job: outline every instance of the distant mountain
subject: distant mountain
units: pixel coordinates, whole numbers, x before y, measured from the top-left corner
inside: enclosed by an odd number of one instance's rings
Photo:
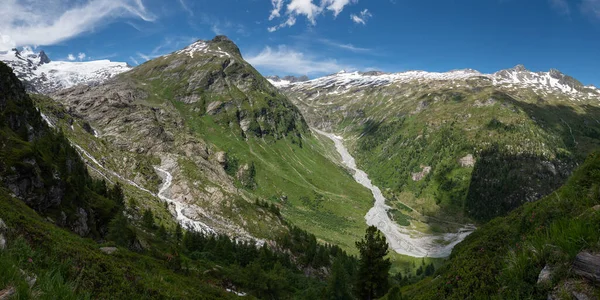
[[[418,71],[411,71],[399,73],[367,72],[341,72],[312,80],[288,80],[275,77],[267,77],[273,84],[282,88],[304,89],[309,88],[326,88],[335,87],[336,92],[343,92],[354,87],[373,87],[412,82],[443,81],[450,83],[455,80],[478,79],[488,79],[494,86],[509,87],[514,86],[531,88],[540,93],[565,93],[588,99],[600,98],[600,90],[593,86],[585,86],[575,79],[556,70],[551,70],[547,72],[531,72],[521,65],[512,68],[500,71],[493,74],[484,74],[472,69],[450,71],[445,73]]]
[[[24,83],[27,90],[31,92],[46,94],[81,84],[96,85],[123,72],[130,70],[131,68],[127,63],[102,60],[81,62],[59,61],[51,61],[43,50],[38,53],[33,52],[31,48],[26,47],[21,50],[15,49],[8,51],[0,51],[0,61],[4,62],[13,69],[15,73]]]
[[[532,72],[520,65],[494,74],[483,74],[474,70],[458,70],[442,73],[415,71],[396,73],[375,73],[342,72],[303,82],[278,83],[279,88],[299,107],[310,126],[342,136],[361,167],[383,191],[398,219],[412,218],[413,223],[423,214],[432,220],[442,219],[460,222],[471,220],[485,221],[508,212],[525,202],[537,200],[563,184],[573,169],[593,150],[600,147],[600,90],[593,86],[585,86],[575,79],[556,70],[545,72]],[[405,211],[406,205],[417,210],[419,214]]]
[[[289,75],[282,78],[278,76],[268,76],[266,77],[273,85],[278,86],[284,86],[288,85],[292,83],[303,82],[309,81],[310,79],[305,75],[298,77]]]

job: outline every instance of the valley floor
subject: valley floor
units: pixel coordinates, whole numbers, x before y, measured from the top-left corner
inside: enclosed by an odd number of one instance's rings
[[[336,149],[341,156],[343,164],[354,172],[353,177],[357,182],[371,191],[375,200],[374,205],[365,216],[367,225],[374,225],[384,233],[391,247],[396,253],[416,257],[430,257],[437,258],[446,257],[450,255],[455,245],[459,243],[476,229],[474,225],[466,224],[456,232],[437,234],[422,233],[414,228],[400,226],[391,219],[388,213],[390,207],[385,204],[386,200],[381,191],[378,187],[373,185],[367,174],[363,171],[357,168],[355,160],[344,145],[342,137],[329,133],[324,132],[314,128],[313,131],[327,137],[332,140],[335,144]]]

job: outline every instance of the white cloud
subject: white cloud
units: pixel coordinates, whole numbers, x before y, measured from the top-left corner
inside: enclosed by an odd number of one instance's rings
[[[361,11],[359,15],[351,14],[350,18],[354,23],[359,24],[366,25],[367,20],[371,18],[372,16],[372,14],[367,10],[369,9],[363,9],[365,10]]]
[[[197,37],[181,36],[170,36],[166,38],[149,53],[136,52],[137,57],[144,61],[146,61],[174,52],[175,50],[179,50],[199,40]],[[129,57],[137,64],[140,64],[133,57]]]
[[[68,54],[67,59],[70,61],[75,61],[76,59],[76,57],[72,54]]]
[[[283,0],[271,0],[271,1],[273,8],[269,17],[269,20],[273,20],[275,18],[280,17],[280,13],[283,5]]]
[[[269,20],[273,20],[282,16],[282,10],[285,2],[287,3],[285,12],[286,20],[278,25],[268,27],[268,31],[272,32],[285,27],[290,27],[296,24],[297,18],[301,16],[305,17],[312,25],[315,25],[317,17],[322,14],[327,10],[332,11],[334,16],[337,17],[343,10],[345,6],[359,2],[356,0],[321,0],[320,5],[315,4],[317,0],[271,0],[273,8],[270,13]]]
[[[317,74],[334,73],[346,69],[350,69],[350,67],[341,65],[335,59],[320,59],[305,55],[304,53],[296,51],[285,46],[280,46],[275,50],[270,47],[266,47],[263,51],[253,56],[248,57],[246,60],[254,66],[260,68],[273,72],[281,74]]]
[[[353,4],[358,2],[358,0],[326,0],[322,2],[326,5],[328,5],[326,9],[333,11],[335,17],[336,16],[337,17],[339,15],[346,5]]]
[[[105,24],[117,18],[128,17],[139,18],[146,21],[152,21],[156,18],[149,13],[141,0],[26,0],[2,0],[0,15],[0,50],[27,45],[52,45],[76,36]]]
[[[77,57],[80,61],[84,60],[86,58],[86,54],[81,52],[80,52]]]

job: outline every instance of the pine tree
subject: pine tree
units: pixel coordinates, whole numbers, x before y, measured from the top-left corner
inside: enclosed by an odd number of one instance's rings
[[[360,253],[359,269],[355,289],[356,294],[359,299],[364,299],[369,300],[382,297],[388,291],[389,285],[388,278],[391,265],[390,261],[384,257],[388,254],[388,245],[385,236],[374,226],[370,226],[367,230],[363,240],[356,242],[356,245]]]
[[[334,262],[331,271],[326,292],[326,298],[335,300],[352,299],[350,292],[349,279],[344,264],[341,257],[337,257]]]
[[[178,244],[181,242],[183,236],[183,232],[182,228],[180,224],[177,224],[175,232],[175,237]]]
[[[146,209],[143,214],[142,219],[142,225],[146,228],[152,230],[155,228],[154,217],[152,212],[150,209]]]
[[[168,234],[166,229],[164,225],[161,225],[159,228],[157,235],[161,240],[166,241],[168,238]]]

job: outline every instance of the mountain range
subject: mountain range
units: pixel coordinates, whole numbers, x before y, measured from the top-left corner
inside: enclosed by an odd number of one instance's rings
[[[3,75],[3,136],[17,148],[2,148],[3,202],[23,201],[35,213],[10,203],[11,211],[37,223],[44,219],[51,224],[47,242],[63,234],[60,227],[81,237],[118,247],[128,255],[170,256],[166,263],[156,262],[157,269],[179,283],[179,274],[204,272],[210,279],[199,286],[217,297],[249,294],[259,298],[319,297],[342,271],[351,278],[355,268],[356,243],[371,224],[383,232],[390,246],[395,285],[404,286],[403,291],[416,298],[463,298],[469,295],[519,297],[557,295],[559,289],[593,295],[593,288],[583,281],[584,293],[568,287],[574,276],[568,266],[580,251],[598,248],[587,242],[573,248],[557,238],[569,234],[591,242],[598,234],[574,228],[595,221],[598,214],[588,210],[599,201],[592,181],[597,158],[593,153],[600,145],[600,91],[556,70],[533,73],[521,65],[488,75],[469,69],[440,73],[416,71],[397,73],[343,71],[320,78],[263,76],[243,58],[238,46],[222,35],[210,40],[200,40],[184,48],[134,67],[109,61],[56,62],[28,48],[0,53],[0,57],[21,81]],[[479,281],[500,275],[505,286],[533,280],[547,265],[557,275],[543,288],[533,282],[508,291],[496,282],[478,291]],[[520,259],[535,253],[545,253],[526,265],[532,272],[518,273],[519,264],[504,261],[515,255]],[[260,248],[262,261],[255,264],[239,257]],[[28,226],[10,238],[39,234]],[[511,248],[520,237],[534,249]],[[18,226],[19,220],[1,213],[10,228]],[[464,260],[480,252],[491,251],[468,265]],[[435,277],[424,278],[423,269],[439,268]],[[195,281],[186,296],[203,294]],[[115,228],[127,229],[124,240],[115,238]],[[267,287],[255,284],[259,277],[245,274],[263,274]],[[184,253],[176,266],[170,265],[174,253]],[[555,240],[538,232],[543,229],[556,234]],[[568,212],[569,203],[575,205],[567,220],[559,216]],[[547,241],[557,245],[556,252],[542,245]],[[172,284],[163,282],[160,286],[172,293]],[[100,282],[90,273],[85,273],[89,282]],[[544,216],[541,222],[531,215],[532,211]],[[288,279],[284,289],[276,277]],[[79,237],[70,237],[72,244],[80,245]],[[576,199],[578,186],[586,192]],[[187,228],[185,240],[177,234]],[[106,293],[102,288],[90,287],[95,292]],[[446,286],[439,278],[452,279]],[[235,252],[235,258],[219,256]],[[129,270],[143,268],[133,263]],[[117,276],[116,268],[106,276]]]

